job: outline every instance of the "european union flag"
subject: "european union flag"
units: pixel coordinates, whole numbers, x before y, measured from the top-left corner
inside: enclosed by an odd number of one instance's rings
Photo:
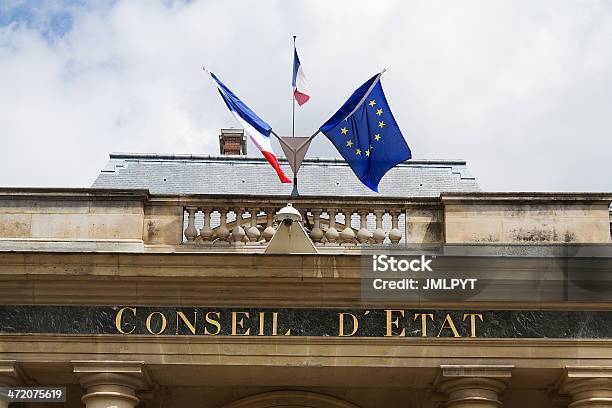
[[[384,94],[380,81],[381,72],[371,78],[357,89],[342,106],[320,129],[334,145],[362,183],[374,191],[378,193],[378,184],[386,172],[398,164],[411,158],[411,152],[392,114]]]

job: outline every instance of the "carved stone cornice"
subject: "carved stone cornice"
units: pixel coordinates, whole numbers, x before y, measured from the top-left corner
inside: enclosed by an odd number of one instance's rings
[[[19,367],[18,363],[14,360],[0,360],[0,386],[14,386],[26,383],[27,382],[24,374]]]
[[[451,407],[459,407],[470,406],[474,404],[485,407],[501,406],[500,395],[506,388],[507,384],[511,377],[511,371],[514,366],[510,365],[440,365],[440,372],[437,377],[434,384],[435,390],[448,396],[444,406]]]
[[[441,365],[440,377],[444,378],[461,377],[480,377],[504,379],[509,380],[511,377],[511,372],[515,365]]]
[[[573,401],[568,407],[572,408],[591,407],[595,406],[600,407],[612,407],[612,366],[566,366],[562,375],[558,381],[557,386],[560,394],[567,394],[571,396]]]
[[[568,395],[559,393],[559,390],[555,387],[550,387],[548,390],[547,395],[550,406],[554,408],[566,408],[572,403],[572,398]]]
[[[121,400],[129,404],[134,406],[138,404],[140,400],[136,395],[137,391],[149,389],[151,385],[151,381],[143,362],[138,361],[134,362],[128,361],[72,361],[73,367],[73,371],[86,391],[81,400],[87,405],[88,401],[94,401],[98,399],[117,400]]]

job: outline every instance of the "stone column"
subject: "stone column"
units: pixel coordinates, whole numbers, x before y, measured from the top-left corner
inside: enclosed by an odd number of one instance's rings
[[[555,387],[550,387],[548,390],[548,398],[549,404],[551,408],[567,408],[573,400],[567,395],[560,394],[558,389]]]
[[[561,394],[569,394],[573,399],[568,408],[580,408],[584,407],[595,408],[612,408],[612,367],[607,366],[599,367],[588,366],[582,367],[567,367],[558,383],[558,389]]]
[[[511,376],[512,365],[442,365],[441,370],[436,380],[435,385],[436,389],[447,396],[444,406],[451,408],[497,408],[501,406],[500,394],[504,391]]]
[[[85,390],[85,394],[80,398],[87,408],[134,408],[140,401],[136,395],[137,391],[148,389],[150,384],[150,380],[145,369],[143,362],[101,361],[73,361],[73,370]]]
[[[23,384],[23,376],[15,360],[0,360],[0,387],[13,387],[18,385]],[[1,396],[0,397],[0,408],[7,408],[9,405],[8,401]]]

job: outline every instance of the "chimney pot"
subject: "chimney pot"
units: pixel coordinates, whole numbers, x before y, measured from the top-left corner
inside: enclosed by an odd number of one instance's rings
[[[229,129],[221,129],[221,133],[219,137],[220,155],[246,155],[247,152],[246,147],[246,137],[243,129],[227,128]]]

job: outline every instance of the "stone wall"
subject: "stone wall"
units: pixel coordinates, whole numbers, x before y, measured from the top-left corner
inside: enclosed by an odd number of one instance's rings
[[[547,193],[476,193],[468,195],[443,195],[442,201],[445,209],[445,243],[517,243],[526,244],[549,243],[611,243],[609,213],[610,197],[605,195],[584,193],[579,194]]]
[[[51,243],[68,243],[75,242],[88,243],[105,242],[142,243],[144,210],[144,201],[148,194],[144,191],[114,192],[86,189],[5,189],[0,192],[0,239],[4,243],[38,243],[39,247]]]

